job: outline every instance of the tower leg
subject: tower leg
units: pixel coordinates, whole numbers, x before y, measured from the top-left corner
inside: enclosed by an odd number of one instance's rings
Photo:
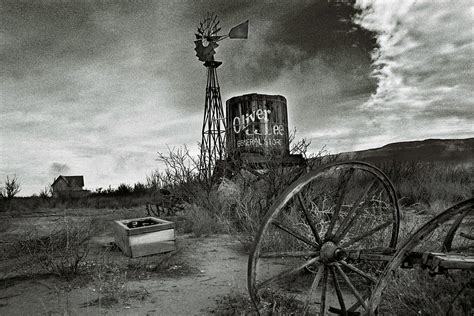
[[[216,165],[216,160],[223,160],[225,157],[225,120],[216,68],[222,63],[217,62],[205,63],[207,70],[207,80],[205,104],[204,117],[202,129],[200,168],[201,177],[205,179],[210,179],[213,171]]]

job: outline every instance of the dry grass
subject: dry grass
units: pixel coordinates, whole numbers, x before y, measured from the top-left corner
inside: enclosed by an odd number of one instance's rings
[[[131,269],[123,263],[118,262],[110,254],[110,249],[106,249],[91,261],[85,262],[83,267],[86,269],[90,279],[89,288],[96,293],[96,298],[84,303],[83,307],[89,306],[110,307],[116,304],[126,304],[132,299],[144,300],[149,296],[149,292],[143,287],[136,289],[131,289],[128,284],[131,276],[137,274],[136,269]]]
[[[222,315],[250,315],[254,316],[259,315],[265,316],[280,315],[298,315],[302,313],[303,304],[292,296],[267,291],[262,294],[262,299],[269,303],[260,309],[258,314],[248,296],[238,292],[235,292],[216,298],[216,306],[214,309],[207,311],[211,314]]]
[[[214,234],[222,232],[223,228],[218,221],[207,209],[193,205],[186,209],[186,218],[184,224],[184,233],[192,233],[194,237],[208,236]]]
[[[387,162],[380,165],[381,169],[385,172],[394,184],[403,206],[421,205],[427,213],[432,214],[447,209],[442,207],[453,205],[474,195],[474,188],[472,183],[474,174],[474,168],[445,162],[446,163],[439,162],[437,163],[405,161],[406,162]]]
[[[472,284],[469,284],[470,277],[472,283],[472,275],[470,276],[468,271],[453,271],[449,274],[443,275],[430,276],[427,272],[420,269],[412,269],[408,270],[398,269],[396,276],[392,277],[384,293],[379,309],[381,314],[407,315],[471,315],[474,310]]]
[[[67,280],[74,278],[80,271],[80,265],[86,258],[89,252],[89,248],[88,244],[92,231],[91,221],[89,219],[73,220],[69,217],[63,216],[56,226],[48,235],[41,234],[37,231],[31,231],[25,234],[17,243],[20,251],[16,253],[19,256],[26,253],[31,257],[31,263],[37,264],[45,272],[54,274]]]

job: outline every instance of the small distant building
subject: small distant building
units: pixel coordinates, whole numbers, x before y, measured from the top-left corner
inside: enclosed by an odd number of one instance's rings
[[[56,198],[61,197],[82,197],[87,195],[89,191],[83,189],[84,185],[84,181],[83,176],[65,176],[59,175],[54,181],[51,186],[52,188],[52,197]]]

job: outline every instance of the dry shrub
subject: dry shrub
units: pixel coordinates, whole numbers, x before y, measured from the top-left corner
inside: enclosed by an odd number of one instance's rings
[[[469,271],[452,271],[450,274],[430,276],[426,271],[419,269],[415,269],[407,270],[399,269],[396,275],[391,278],[387,287],[384,291],[381,303],[379,310],[381,314],[408,315],[471,315],[474,310],[474,305],[472,299],[472,293],[468,292],[473,290],[469,288],[469,275]]]
[[[19,242],[19,248],[24,252],[28,253],[33,259],[32,263],[36,263],[45,271],[69,280],[78,274],[80,269],[80,263],[85,260],[89,251],[89,247],[88,243],[92,233],[91,221],[87,219],[73,220],[69,217],[65,216],[58,222],[58,225],[47,235],[41,234],[37,231],[33,231],[26,234]]]
[[[293,296],[285,295],[281,293],[265,290],[262,294],[262,299],[269,303],[264,306],[257,312],[248,295],[237,292],[233,292],[229,294],[218,297],[216,301],[216,307],[208,312],[211,314],[224,315],[261,315],[265,316],[276,315],[297,315],[302,314],[302,310],[303,304]]]
[[[222,232],[222,227],[219,223],[217,219],[213,217],[209,210],[193,205],[186,210],[186,220],[184,226],[184,231],[187,233],[192,233],[195,237],[208,236],[212,234],[218,233]]]
[[[119,303],[126,304],[132,299],[145,300],[150,294],[142,285],[137,289],[132,289],[128,284],[130,277],[130,266],[126,266],[115,261],[109,253],[110,249],[105,249],[94,261],[84,263],[84,264],[88,270],[88,274],[92,276],[92,283],[90,286],[92,290],[98,296],[94,299],[84,303],[82,307],[90,306],[109,307]]]
[[[269,157],[267,163],[262,163],[260,167],[265,172],[258,175],[252,174],[243,170],[232,170],[238,174],[230,181],[219,179],[206,179],[200,174],[199,157],[192,157],[187,147],[181,148],[169,148],[167,153],[158,153],[158,160],[164,164],[165,168],[160,172],[156,171],[147,179],[149,186],[168,189],[184,201],[198,207],[191,207],[186,213],[192,226],[187,229],[198,235],[205,235],[215,232],[222,232],[221,226],[226,226],[228,230],[244,235],[245,240],[253,239],[263,217],[269,206],[278,195],[306,169],[300,167],[294,168],[281,167],[278,162],[281,156]],[[302,155],[306,158],[315,158],[321,156],[324,151],[310,157],[305,156],[310,143],[306,139],[296,142],[292,142],[292,153]],[[229,162],[230,165],[240,165],[237,163]],[[294,131],[291,139],[294,140]]]

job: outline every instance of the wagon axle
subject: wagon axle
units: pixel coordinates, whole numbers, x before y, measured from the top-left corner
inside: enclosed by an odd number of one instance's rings
[[[322,263],[326,264],[343,260],[347,257],[347,252],[343,249],[339,247],[334,243],[332,241],[328,241],[323,244],[320,251],[320,258]]]

